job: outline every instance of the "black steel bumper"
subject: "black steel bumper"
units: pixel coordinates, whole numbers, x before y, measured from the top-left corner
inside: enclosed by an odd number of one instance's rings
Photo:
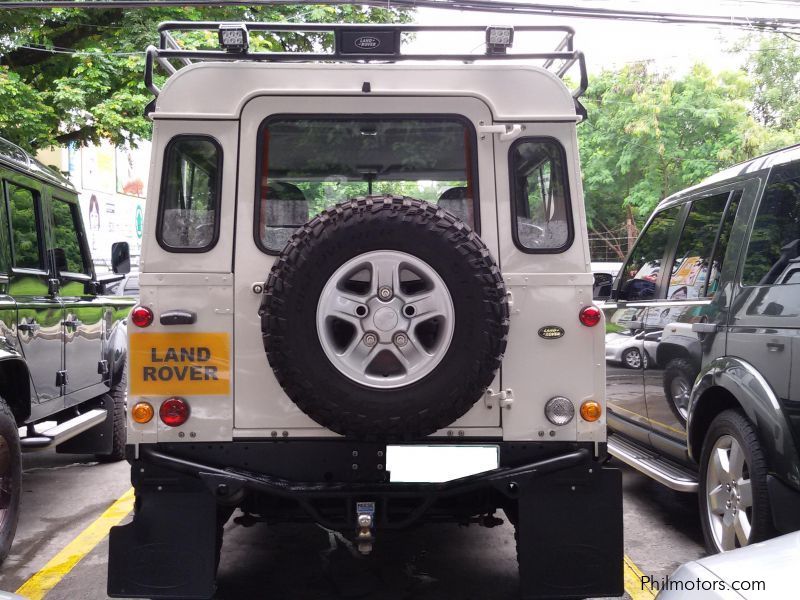
[[[546,443],[521,453],[517,444],[516,459],[501,459],[500,469],[443,483],[431,484],[382,483],[377,475],[360,475],[361,481],[335,482],[301,482],[244,468],[244,463],[257,462],[230,457],[235,466],[219,467],[195,460],[202,452],[177,457],[180,448],[140,447],[139,459],[131,460],[133,481],[138,495],[133,523],[111,529],[108,592],[113,597],[176,598],[211,598],[214,588],[218,505],[260,507],[259,499],[273,505],[296,506],[312,520],[331,528],[347,529],[354,523],[356,502],[375,502],[377,533],[383,528],[400,528],[451,513],[455,521],[465,514],[479,514],[487,509],[502,508],[517,523],[521,598],[576,598],[622,595],[622,507],[620,471],[603,467],[586,448],[575,445],[566,452],[548,456]],[[541,459],[515,465],[529,453],[542,455]],[[224,444],[206,448],[219,456]]]

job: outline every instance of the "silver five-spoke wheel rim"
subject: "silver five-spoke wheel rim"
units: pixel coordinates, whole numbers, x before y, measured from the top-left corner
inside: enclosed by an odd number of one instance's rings
[[[397,251],[373,251],[353,258],[336,270],[323,288],[317,307],[317,331],[322,348],[334,367],[351,380],[369,387],[387,389],[405,386],[420,380],[436,368],[449,349],[454,329],[454,309],[451,296],[442,278],[427,263],[409,254]]]
[[[711,451],[706,476],[706,490],[707,496],[706,507],[713,541],[719,551],[726,551],[747,545],[751,534],[753,502],[751,479],[743,448],[733,436],[723,435],[716,442]]]
[[[689,385],[686,380],[679,376],[674,378],[670,383],[670,391],[674,405],[682,417],[686,419],[688,415],[688,405],[691,391]]]

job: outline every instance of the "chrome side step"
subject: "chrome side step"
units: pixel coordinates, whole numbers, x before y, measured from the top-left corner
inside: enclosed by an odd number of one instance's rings
[[[697,475],[689,470],[680,467],[664,459],[656,453],[627,439],[624,439],[617,435],[609,435],[607,443],[608,452],[614,457],[671,489],[682,492],[697,492],[699,487]]]
[[[20,445],[23,451],[29,452],[43,450],[53,447],[72,438],[105,421],[107,414],[107,409],[94,409],[55,426],[35,436],[28,436],[20,439]]]

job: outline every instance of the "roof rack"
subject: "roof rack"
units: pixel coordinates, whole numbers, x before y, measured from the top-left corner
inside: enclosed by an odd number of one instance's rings
[[[466,62],[493,60],[543,60],[542,67],[549,70],[562,79],[576,64],[579,69],[579,84],[572,92],[577,114],[584,120],[588,114],[579,100],[589,85],[584,55],[573,47],[574,30],[567,26],[523,26],[507,27],[392,25],[380,24],[318,24],[201,22],[163,22],[158,28],[160,38],[159,47],[149,46],[146,53],[145,84],[157,98],[160,91],[152,79],[156,62],[169,75],[197,61],[244,61],[299,62],[325,61],[338,62],[391,62],[407,60],[423,61],[446,60]],[[401,51],[402,34],[418,32],[482,32],[486,34],[486,54],[408,54]],[[331,52],[249,52],[247,46],[247,34],[255,31],[277,33],[297,32],[333,34],[334,46]],[[237,47],[217,50],[191,50],[182,48],[173,36],[173,32],[200,31],[220,32],[221,27],[226,29],[237,28],[244,33],[244,43]],[[563,37],[553,50],[548,52],[520,53],[506,54],[506,48],[510,47],[515,32],[561,33]],[[501,34],[491,40],[500,43],[490,43],[490,30],[496,30]],[[146,109],[146,115],[153,110],[155,102],[151,102]],[[178,61],[178,67],[171,61]]]

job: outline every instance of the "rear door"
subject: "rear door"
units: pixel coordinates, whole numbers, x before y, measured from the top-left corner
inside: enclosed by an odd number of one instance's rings
[[[262,97],[251,100],[242,112],[236,234],[235,275],[236,435],[257,436],[286,431],[288,435],[325,435],[325,430],[299,410],[285,394],[269,367],[263,344],[258,313],[261,297],[261,288],[276,257],[295,229],[326,207],[359,195],[395,193],[437,203],[474,226],[497,259],[498,242],[494,195],[494,174],[491,136],[479,136],[478,128],[492,119],[486,104],[472,98],[363,97]],[[456,429],[471,428],[470,434],[499,435],[500,412],[479,401],[470,411],[451,426]],[[419,158],[434,151],[436,142],[443,144],[438,151],[442,169],[436,172],[427,168],[432,161]],[[448,167],[451,155],[460,166]],[[499,390],[499,375],[494,387]]]

